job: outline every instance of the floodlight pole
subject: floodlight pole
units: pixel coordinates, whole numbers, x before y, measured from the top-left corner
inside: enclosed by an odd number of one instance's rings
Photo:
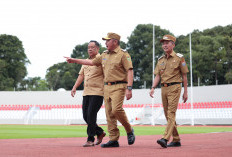
[[[194,116],[193,101],[193,87],[192,72],[192,58],[191,43],[191,32],[189,35],[189,41],[190,55],[190,75],[191,89],[190,87],[191,91],[191,97],[190,95],[191,99],[191,114],[192,112],[191,121],[191,125],[194,126]]]
[[[153,63],[152,78],[152,85],[154,81],[154,74],[153,74],[155,67],[155,25],[153,25]],[[154,98],[152,98],[152,125],[155,125],[154,114]]]

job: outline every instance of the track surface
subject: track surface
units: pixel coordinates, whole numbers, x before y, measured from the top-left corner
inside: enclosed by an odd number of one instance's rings
[[[181,136],[182,147],[174,148],[161,148],[155,141],[161,137],[160,135],[146,136],[136,136],[136,141],[134,145],[129,146],[127,143],[127,139],[125,136],[119,138],[120,148],[101,148],[100,146],[96,146],[87,148],[82,147],[86,140],[86,138],[51,138],[29,139],[0,139],[0,157],[156,157],[163,157],[161,156],[170,157],[176,157],[174,156],[183,157],[232,157],[232,132],[225,132],[223,133],[192,134],[185,134]],[[106,136],[103,140],[104,143],[110,139]]]

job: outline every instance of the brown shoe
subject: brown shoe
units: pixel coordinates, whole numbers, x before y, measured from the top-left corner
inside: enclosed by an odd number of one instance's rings
[[[101,135],[97,136],[97,143],[96,141],[95,145],[99,145],[102,141],[106,134],[104,131]]]
[[[85,147],[90,147],[94,146],[94,143],[92,141],[88,141],[82,146]]]

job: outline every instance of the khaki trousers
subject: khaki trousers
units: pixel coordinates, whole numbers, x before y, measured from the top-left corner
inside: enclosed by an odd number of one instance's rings
[[[176,111],[178,106],[181,90],[181,84],[175,84],[177,85],[173,85],[166,87],[162,87],[161,90],[162,99],[165,116],[167,121],[167,125],[165,129],[165,131],[162,138],[169,140],[172,135],[173,137],[173,142],[177,142],[181,140],[180,139],[177,129],[176,120]]]
[[[126,88],[127,85],[125,84],[117,84],[115,85],[104,85],[104,99],[106,116],[108,128],[109,135],[110,141],[118,141],[120,134],[119,130],[117,127],[117,120],[123,125],[127,133],[131,132],[132,130],[132,128],[129,122],[125,112],[123,108],[122,107],[125,96]]]

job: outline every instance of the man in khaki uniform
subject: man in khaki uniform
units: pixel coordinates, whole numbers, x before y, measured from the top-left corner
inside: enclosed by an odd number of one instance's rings
[[[76,63],[80,64],[102,66],[104,75],[104,80],[105,84],[104,89],[104,98],[106,113],[108,128],[109,135],[110,141],[100,146],[104,148],[109,147],[120,147],[118,142],[120,134],[117,125],[117,120],[123,125],[127,133],[128,143],[130,145],[134,143],[135,139],[134,132],[130,124],[123,108],[122,107],[125,95],[128,101],[132,96],[133,72],[133,68],[131,58],[129,54],[125,51],[120,48],[120,36],[115,33],[108,33],[106,37],[101,39],[106,40],[106,44],[107,50],[98,57],[91,61],[88,61],[80,59],[76,59],[65,57],[68,63]]]
[[[183,102],[186,102],[188,98],[187,89],[187,77],[188,69],[184,58],[182,54],[176,53],[172,50],[175,46],[176,38],[170,35],[165,35],[161,40],[163,50],[164,50],[165,54],[158,59],[158,62],[154,72],[155,76],[156,74],[153,84],[152,88],[150,92],[150,96],[153,97],[154,91],[160,80],[161,80],[161,93],[163,105],[165,116],[167,120],[167,125],[164,133],[162,138],[156,141],[164,148],[171,147],[176,147],[181,146],[180,139],[177,129],[176,120],[176,112],[178,105],[179,100],[181,91],[181,82],[184,85]],[[173,136],[172,142],[167,145],[167,140],[168,142],[171,136]]]
[[[104,89],[103,73],[102,66],[94,66],[82,65],[82,67],[79,73],[79,75],[73,88],[71,92],[71,96],[72,94],[73,98],[76,93],[76,90],[84,80],[83,102],[82,105],[83,117],[88,126],[87,127],[87,132],[88,136],[87,141],[83,146],[85,147],[89,147],[94,146],[94,140],[95,140],[94,136],[97,135],[97,141],[95,144],[97,145],[101,143],[103,138],[106,134],[101,127],[100,127],[96,124],[97,114],[101,107],[103,102],[103,87]],[[86,60],[92,60],[98,56],[100,56],[99,52],[98,54],[100,44],[97,41],[91,40],[88,45],[88,50],[89,58]]]

